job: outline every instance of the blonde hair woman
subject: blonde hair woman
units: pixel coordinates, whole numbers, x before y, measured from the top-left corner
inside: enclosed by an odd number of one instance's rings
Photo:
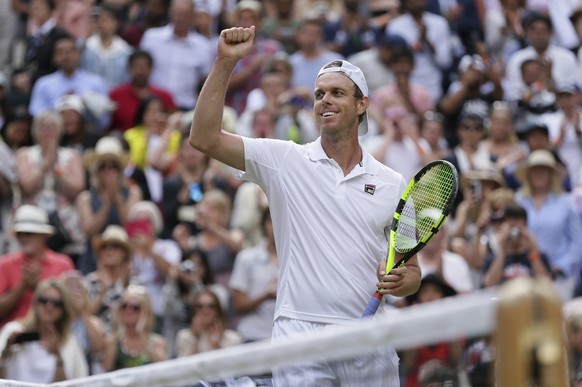
[[[6,324],[0,332],[0,349],[2,353],[0,358],[3,368],[0,377],[13,380],[41,383],[47,383],[88,376],[88,367],[82,350],[72,333],[72,325],[74,317],[73,307],[63,284],[57,280],[47,280],[39,283],[34,294],[33,305],[25,318]]]
[[[166,340],[161,336],[153,332],[154,316],[146,289],[142,286],[130,285],[122,294],[115,318],[116,324],[113,341],[108,345],[103,362],[105,370],[110,371],[138,366],[166,360]]]

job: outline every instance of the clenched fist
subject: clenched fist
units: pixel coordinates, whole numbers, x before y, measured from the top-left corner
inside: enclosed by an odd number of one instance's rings
[[[255,27],[253,26],[249,28],[245,28],[237,27],[224,30],[221,33],[218,46],[218,56],[224,58],[233,59],[237,61],[247,55],[251,50],[253,45],[255,34]]]

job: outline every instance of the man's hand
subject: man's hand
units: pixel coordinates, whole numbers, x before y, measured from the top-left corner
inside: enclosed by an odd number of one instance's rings
[[[249,28],[244,28],[238,27],[227,29],[222,31],[219,39],[218,48],[218,57],[230,59],[237,61],[246,56],[252,50],[255,34],[255,27],[253,26]]]

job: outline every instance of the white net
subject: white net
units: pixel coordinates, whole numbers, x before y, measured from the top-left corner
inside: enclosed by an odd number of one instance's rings
[[[351,359],[363,354],[368,354],[388,345],[400,351],[421,346],[467,338],[490,335],[495,325],[495,311],[498,300],[494,291],[483,291],[402,309],[393,309],[350,327],[336,327],[315,334],[292,337],[276,343],[257,342],[139,367],[53,384],[60,387],[139,386],[272,386],[272,381],[269,375],[276,368],[302,365],[306,362],[316,362],[330,367],[332,373],[340,374],[344,371],[346,379],[357,377],[357,371],[351,370]],[[384,373],[366,372],[351,385],[356,386],[373,386],[392,385]],[[11,386],[39,386],[32,384],[0,381],[0,385]],[[330,380],[329,385],[344,386],[344,382]],[[311,385],[304,383],[294,385]],[[378,363],[384,361],[377,358]],[[323,385],[319,382],[313,385]]]

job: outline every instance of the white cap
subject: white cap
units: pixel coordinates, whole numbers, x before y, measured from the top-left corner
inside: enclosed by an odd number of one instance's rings
[[[69,95],[64,95],[60,97],[55,106],[55,109],[60,112],[67,110],[73,110],[82,115],[84,114],[85,108],[84,103],[81,97],[77,95],[71,94],[67,94]]]
[[[317,78],[323,74],[335,72],[339,72],[351,79],[360,90],[364,97],[368,97],[368,86],[364,75],[360,68],[344,60],[335,60],[323,66],[318,73]],[[367,112],[364,112],[364,116],[358,128],[358,135],[365,135],[368,131],[368,116]]]

